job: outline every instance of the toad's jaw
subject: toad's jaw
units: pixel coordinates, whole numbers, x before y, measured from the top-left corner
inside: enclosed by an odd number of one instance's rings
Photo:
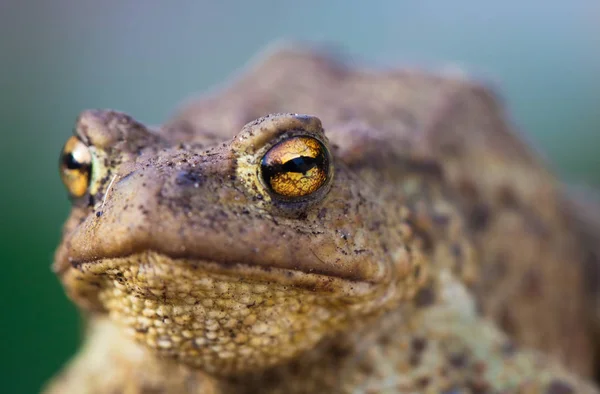
[[[352,256],[346,260],[332,255],[338,253],[336,245],[324,237],[319,240],[308,239],[305,246],[299,241],[294,241],[300,245],[296,251],[285,243],[261,239],[256,247],[251,246],[252,239],[231,240],[226,234],[210,233],[206,231],[198,231],[199,234],[186,234],[186,224],[179,224],[177,230],[153,231],[145,230],[146,225],[127,224],[111,230],[111,224],[105,225],[94,217],[86,220],[71,234],[65,237],[56,254],[55,270],[58,274],[70,268],[113,258],[124,258],[152,251],[174,260],[185,260],[199,264],[210,262],[210,266],[218,266],[223,272],[248,271],[250,275],[266,275],[271,271],[284,273],[277,276],[293,278],[302,273],[309,275],[313,274],[332,279],[337,279],[355,283],[377,283],[386,282],[389,277],[388,268],[384,261],[380,261],[368,250],[360,251],[364,257]],[[250,239],[259,236],[250,234]]]
[[[185,259],[176,259],[154,252],[145,252],[131,256],[105,259],[77,264],[62,272],[61,278],[71,298],[84,309],[105,313],[137,340],[160,354],[174,357],[186,363],[217,374],[236,373],[277,364],[315,345],[322,337],[344,329],[351,323],[352,312],[378,310],[377,306],[384,298],[380,286],[322,275],[282,269],[272,269],[242,264],[227,264]]]
[[[324,238],[316,242],[310,239],[305,246],[296,251],[281,242],[272,242],[260,240],[263,244],[256,247],[249,247],[250,240],[234,240],[229,249],[223,243],[226,235],[206,232],[199,234],[185,234],[185,224],[179,224],[180,229],[172,231],[148,231],[145,224],[132,223],[116,226],[115,230],[111,230],[113,223],[105,224],[94,216],[88,218],[70,233],[66,235],[56,254],[54,270],[60,275],[73,268],[94,265],[106,259],[126,258],[152,252],[174,261],[188,261],[194,266],[203,265],[226,274],[268,278],[272,276],[293,282],[300,276],[326,278],[330,281],[337,280],[352,283],[379,284],[389,282],[389,266],[383,261],[378,260],[369,250],[361,251],[365,259],[354,257],[348,259],[334,258],[330,256],[337,252],[335,244]],[[129,221],[125,218],[118,221],[127,223]]]

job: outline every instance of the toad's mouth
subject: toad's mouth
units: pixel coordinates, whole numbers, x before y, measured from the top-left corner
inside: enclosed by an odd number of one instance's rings
[[[236,253],[232,253],[232,258],[216,258],[210,253],[200,255],[187,253],[183,250],[176,252],[168,249],[164,250],[156,248],[127,249],[122,253],[95,254],[93,258],[86,256],[86,250],[75,250],[69,247],[71,242],[63,242],[57,251],[53,268],[56,274],[60,276],[66,275],[70,271],[77,271],[82,274],[89,273],[96,275],[102,275],[114,263],[120,262],[130,264],[137,264],[141,267],[146,267],[156,261],[168,262],[175,266],[183,265],[194,271],[205,271],[206,273],[238,277],[248,277],[254,280],[270,282],[275,281],[288,285],[292,285],[309,289],[326,289],[332,286],[336,287],[344,284],[354,289],[371,286],[388,280],[379,280],[386,276],[380,273],[379,278],[373,277],[367,278],[352,270],[330,270],[308,264],[291,264],[286,261],[267,261],[263,262],[255,259],[235,258]],[[316,255],[319,263],[323,263]],[[247,256],[253,255],[249,252]]]
[[[109,289],[120,289],[123,293],[133,295],[142,299],[155,300],[171,304],[196,302],[208,294],[218,293],[224,297],[242,287],[250,288],[255,292],[260,292],[261,287],[270,292],[275,288],[282,289],[293,289],[300,292],[338,299],[345,299],[349,304],[353,300],[372,297],[381,287],[369,282],[352,280],[314,272],[309,273],[299,270],[253,265],[245,263],[225,263],[198,259],[182,258],[174,258],[152,250],[121,257],[103,258],[84,262],[72,260],[69,266],[58,273],[69,295],[78,303],[88,309],[104,309],[103,302],[98,297]],[[187,298],[181,294],[188,294]]]
[[[167,279],[177,280],[178,273],[184,276],[234,278],[240,281],[245,280],[258,283],[277,283],[284,286],[291,286],[315,292],[335,292],[336,294],[359,295],[367,293],[373,288],[374,284],[370,282],[337,277],[325,273],[315,272],[305,272],[301,270],[255,265],[242,262],[237,263],[213,261],[195,258],[172,257],[155,251],[146,251],[136,254],[122,257],[106,258],[85,262],[71,261],[72,270],[78,272],[81,279],[85,279],[86,275],[94,276],[107,275],[117,278],[124,278],[117,281],[122,282],[127,279],[126,270],[150,277],[152,276],[163,285]],[[168,268],[160,267],[168,263]]]
[[[331,237],[299,237],[289,246],[286,238],[278,241],[268,240],[252,247],[252,240],[233,239],[224,232],[199,231],[189,234],[184,231],[189,227],[184,223],[179,225],[183,230],[171,230],[175,224],[164,225],[169,231],[143,224],[139,225],[126,218],[98,218],[93,214],[67,232],[56,253],[54,271],[61,277],[72,271],[82,274],[89,272],[100,276],[107,268],[106,261],[125,261],[147,267],[145,260],[156,260],[155,256],[160,256],[160,260],[174,265],[184,265],[191,270],[204,270],[208,273],[238,277],[247,277],[261,281],[273,281],[306,288],[323,289],[340,286],[355,290],[390,282],[390,265],[373,251],[368,249],[348,252],[335,245]],[[258,238],[253,233],[251,239]]]

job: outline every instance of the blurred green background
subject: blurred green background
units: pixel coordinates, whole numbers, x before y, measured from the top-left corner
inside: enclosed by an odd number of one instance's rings
[[[155,124],[164,121],[182,99],[225,80],[274,39],[289,38],[337,44],[347,52],[369,63],[381,65],[402,64],[432,66],[459,65],[500,87],[514,120],[567,182],[600,186],[600,2],[579,0],[482,2],[474,0],[434,1],[284,1],[268,0],[205,2],[200,1],[68,0],[0,0],[0,169],[2,176],[0,199],[1,247],[0,299],[3,305],[0,329],[2,393],[34,393],[74,353],[79,338],[78,317],[49,268],[69,204],[57,173],[57,157],[79,111],[86,108],[105,107],[126,111],[141,121]]]

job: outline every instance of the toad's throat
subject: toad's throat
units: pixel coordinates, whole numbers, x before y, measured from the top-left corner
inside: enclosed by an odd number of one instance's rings
[[[351,311],[365,317],[378,314],[385,290],[381,286],[304,272],[234,264],[223,265],[213,262],[173,258],[156,252],[148,251],[127,257],[109,258],[77,264],[62,274],[61,279],[71,298],[84,309],[108,316],[138,342],[162,355],[172,357],[185,364],[219,375],[236,374],[265,368],[284,362],[313,347],[324,337],[347,329],[351,325],[365,320],[352,318]]]

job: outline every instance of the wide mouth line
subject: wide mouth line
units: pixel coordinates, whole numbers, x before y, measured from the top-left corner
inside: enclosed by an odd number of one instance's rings
[[[300,269],[265,266],[240,262],[226,262],[196,257],[178,257],[151,250],[147,250],[142,252],[126,255],[105,257],[86,260],[76,260],[70,261],[69,267],[59,272],[59,276],[65,275],[69,270],[68,268],[74,269],[85,275],[87,273],[95,276],[103,273],[109,268],[99,268],[104,263],[117,263],[117,266],[131,264],[132,261],[138,261],[145,256],[145,260],[151,263],[153,259],[160,258],[174,264],[187,266],[201,273],[243,278],[265,283],[271,282],[308,290],[328,293],[340,290],[348,295],[363,295],[372,292],[379,284],[372,281],[340,277],[324,272],[313,271],[309,272]]]
[[[292,267],[278,266],[274,264],[265,265],[235,260],[229,260],[217,259],[208,256],[184,252],[178,253],[168,252],[153,248],[146,248],[141,250],[127,253],[117,253],[99,257],[78,259],[70,256],[62,256],[55,263],[55,273],[61,276],[69,267],[77,269],[82,266],[88,266],[97,264],[110,259],[131,259],[146,254],[150,255],[154,254],[175,262],[185,262],[195,265],[218,267],[222,272],[248,270],[264,273],[273,272],[278,272],[287,276],[300,274],[317,276],[352,283],[361,283],[371,285],[375,285],[381,282],[375,279],[371,280],[350,275],[336,275],[326,270],[311,268],[307,270],[296,267]]]

